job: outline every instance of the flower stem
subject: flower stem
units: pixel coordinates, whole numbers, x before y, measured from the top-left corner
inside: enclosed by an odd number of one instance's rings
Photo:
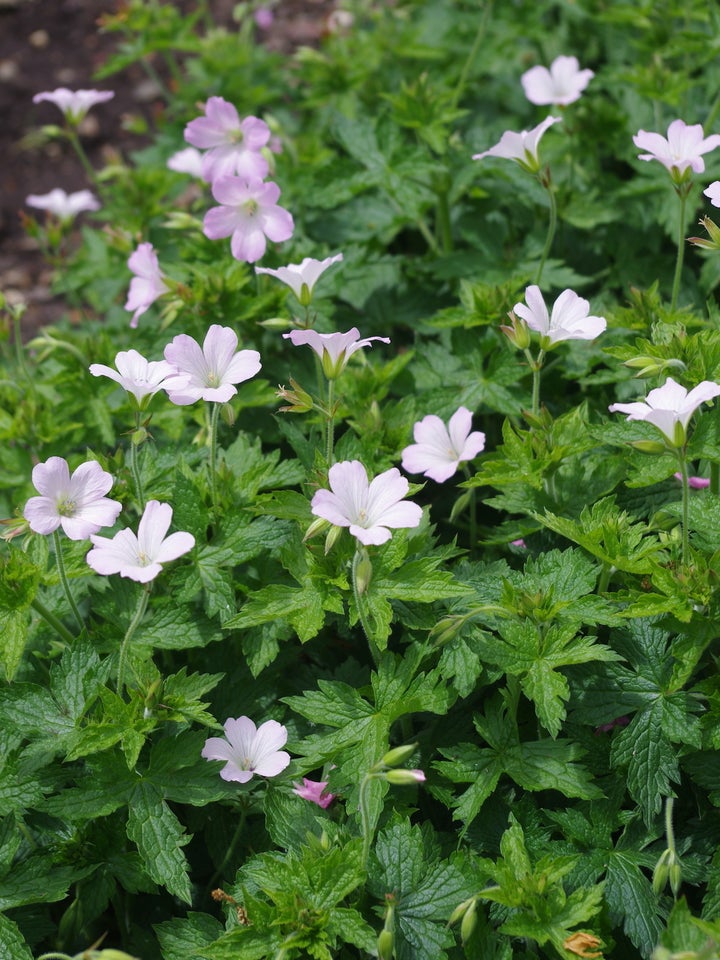
[[[688,529],[689,513],[689,485],[687,464],[685,452],[684,448],[678,451],[678,458],[681,474],[682,496],[682,561],[684,565],[687,565],[689,558],[689,533]]]
[[[557,226],[557,204],[548,169],[543,176],[540,177],[540,182],[547,192],[549,203],[549,222],[545,245],[542,254],[535,282],[539,287],[547,258],[552,248]]]
[[[524,351],[527,358],[533,374],[532,399],[532,414],[538,417],[540,410],[540,394],[541,372],[544,360],[545,351],[541,349],[538,354],[537,358],[533,358],[529,350]]]
[[[678,245],[674,278],[673,283],[671,299],[671,310],[675,309],[679,293],[680,283],[684,257],[685,245],[685,214],[688,195],[687,190],[681,189],[678,194],[680,199],[680,218],[678,234]]]
[[[52,612],[36,597],[31,602],[32,607],[55,631],[66,643],[73,643],[75,638],[70,632]]]
[[[133,434],[131,438],[130,451],[130,462],[132,475],[134,480],[139,508],[141,513],[144,511],[145,506],[144,491],[139,466],[138,445]],[[141,429],[140,416],[140,412],[136,411],[135,434]]]
[[[469,529],[471,558],[474,559],[476,554],[477,536],[477,510],[476,491],[473,487],[470,491],[469,510]],[[467,464],[463,464],[463,471],[467,479],[471,480],[471,473]]]
[[[245,826],[247,815],[247,809],[245,803],[241,802],[239,822],[227,847],[225,853],[221,862],[213,874],[206,887],[204,899],[205,899],[221,876],[232,856]]]
[[[666,797],[665,810],[665,826],[667,843],[667,847],[671,852],[676,853],[673,820],[674,797]]]
[[[65,133],[83,167],[91,182],[96,183],[96,172],[89,160],[78,136],[76,130],[73,126],[68,125],[65,129]]]
[[[122,698],[124,690],[128,648],[131,640],[146,611],[151,590],[151,584],[147,583],[144,587],[141,597],[132,620],[123,639],[120,649],[118,661],[117,688],[118,695]]]
[[[720,492],[720,464],[714,462],[710,464],[710,483],[709,488],[711,493],[717,496]]]
[[[436,221],[439,238],[439,244],[443,254],[449,254],[453,249],[453,244],[449,203],[448,192],[446,188],[442,187],[437,192]]]
[[[368,791],[371,781],[375,779],[373,773],[366,773],[361,781],[359,791],[359,809],[363,839],[362,865],[365,869],[367,866],[373,836],[373,832],[370,815]]]
[[[456,86],[450,103],[451,107],[456,107],[464,91],[470,69],[477,55],[485,33],[488,21],[492,11],[493,4],[493,0],[487,0],[473,43],[462,69],[458,82]]]
[[[217,491],[217,440],[218,422],[221,404],[219,403],[213,403],[210,421],[210,456],[209,460],[210,478],[211,497],[214,510],[217,511],[218,504]]]
[[[354,597],[359,619],[367,640],[374,663],[377,667],[380,662],[380,652],[377,644],[374,639],[374,632],[370,624],[369,612],[367,608],[364,594],[366,588],[361,590],[358,581],[358,570],[360,562],[368,556],[364,548],[358,547],[353,557],[351,577]]]
[[[327,384],[327,411],[328,409],[326,424],[326,460],[329,469],[333,462],[334,436],[334,412],[333,408],[334,402],[334,380],[330,379]]]
[[[59,531],[56,529],[53,533],[53,540],[55,548],[56,558],[56,563],[60,580],[68,603],[81,630],[85,630],[85,625],[77,605],[71,591],[65,568]]]

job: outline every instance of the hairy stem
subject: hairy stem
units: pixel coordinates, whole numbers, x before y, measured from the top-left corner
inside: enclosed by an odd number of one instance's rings
[[[673,283],[671,299],[671,310],[675,309],[679,293],[681,275],[683,266],[685,246],[685,215],[688,195],[686,190],[679,191],[680,205],[680,218],[678,234],[678,245],[674,278]]]
[[[66,643],[72,643],[75,638],[70,632],[52,612],[36,597],[31,602],[32,607],[55,631]]]
[[[547,174],[540,178],[540,182],[545,188],[547,192],[549,203],[549,219],[548,230],[545,243],[537,273],[535,283],[539,286],[541,282],[542,276],[546,262],[552,247],[557,227],[557,205],[554,192],[548,170]]]
[[[678,459],[680,467],[682,490],[682,564],[687,565],[689,558],[689,533],[688,529],[689,513],[689,481],[688,476],[687,461],[684,448],[678,452]]]
[[[327,386],[327,408],[326,433],[326,460],[329,469],[333,462],[334,436],[334,380],[330,379]]]
[[[133,476],[139,508],[141,513],[144,511],[145,506],[144,491],[139,466],[139,446],[135,441],[134,436],[131,437],[130,452],[130,461],[131,471]],[[141,427],[140,418],[140,411],[136,412],[135,432],[139,431]]]
[[[132,620],[123,639],[120,649],[118,661],[117,688],[118,695],[122,698],[124,690],[127,659],[129,645],[136,630],[145,615],[151,590],[151,584],[147,583],[144,587],[141,597]]]
[[[57,529],[53,533],[53,540],[55,548],[56,559],[56,563],[60,580],[68,603],[72,611],[81,630],[85,629],[85,625],[77,605],[71,591],[65,568],[60,535]]]
[[[221,404],[219,403],[213,403],[211,412],[210,423],[210,454],[209,461],[210,479],[211,497],[213,508],[217,513],[218,502],[217,493],[217,442],[218,422]]]

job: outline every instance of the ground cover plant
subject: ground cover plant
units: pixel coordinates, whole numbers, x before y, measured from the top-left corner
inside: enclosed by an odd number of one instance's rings
[[[0,954],[13,960],[270,960],[632,957],[711,959],[720,951],[720,690],[717,667],[720,477],[720,334],[718,328],[720,164],[720,18],[698,0],[600,3],[349,2],[331,16],[322,46],[279,57],[260,42],[273,8],[238,4],[234,29],[217,28],[208,3],[186,18],[171,3],[129,1],[100,21],[118,40],[92,91],[36,91],[38,135],[57,139],[87,170],[87,192],[28,195],[27,228],[47,252],[69,318],[25,339],[22,304],[0,294],[3,309],[0,646]],[[112,97],[115,74],[133,62],[170,79],[145,148],[95,170],[85,157],[80,120]]]

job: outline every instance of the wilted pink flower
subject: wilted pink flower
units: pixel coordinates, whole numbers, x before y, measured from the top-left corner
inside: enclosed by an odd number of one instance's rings
[[[510,541],[510,546],[514,547],[517,549],[527,549],[526,543],[523,538],[520,538]]]
[[[720,181],[713,181],[702,193],[709,198],[713,206],[720,207]]]
[[[553,124],[561,122],[562,118],[549,116],[537,126],[529,131],[514,132],[506,131],[494,147],[479,154],[473,155],[472,159],[479,160],[489,156],[509,159],[517,161],[523,168],[533,173],[537,173],[540,167],[538,155],[539,142],[545,131]]]
[[[311,510],[314,515],[327,520],[335,526],[348,527],[351,534],[365,545],[385,543],[391,536],[390,528],[410,528],[419,526],[422,516],[422,508],[413,502],[401,502],[409,490],[409,483],[395,467],[382,473],[369,482],[365,467],[358,461],[343,461],[335,464],[330,468],[328,478],[331,490],[319,489],[311,501]]]
[[[211,402],[225,403],[238,392],[234,385],[253,377],[261,369],[260,354],[254,350],[236,351],[238,340],[237,334],[230,328],[215,324],[210,327],[205,336],[202,348],[192,337],[184,334],[176,336],[164,349],[165,359],[176,368],[177,373],[169,375],[163,386],[171,401],[179,405],[189,405],[201,399]]]
[[[130,325],[132,329],[137,327],[139,317],[146,312],[155,300],[170,290],[159,267],[158,258],[151,243],[146,242],[140,244],[129,258],[127,264],[129,268],[135,275],[131,282],[125,309],[129,311],[134,311]]]
[[[466,408],[461,406],[452,416],[447,426],[437,415],[428,415],[414,424],[413,435],[416,442],[402,450],[402,469],[410,473],[421,473],[439,483],[444,482],[455,474],[460,463],[472,459],[485,447],[485,434],[481,432],[470,433],[472,422],[472,413]]]
[[[185,140],[193,146],[207,151],[202,158],[202,174],[204,179],[212,183],[219,177],[236,175],[245,180],[262,180],[268,172],[268,162],[260,151],[267,143],[270,137],[270,130],[265,122],[253,116],[247,117],[241,121],[235,106],[220,97],[215,96],[208,99],[205,109],[205,116],[197,118],[186,125],[184,133]]]
[[[244,715],[236,719],[230,718],[224,723],[225,738],[212,737],[207,740],[200,755],[205,759],[226,761],[219,775],[226,781],[248,782],[255,774],[266,777],[276,776],[290,764],[290,755],[281,749],[287,741],[287,731],[284,726],[273,720],[266,721],[257,727],[251,719]]]
[[[345,333],[335,333],[323,334],[311,329],[296,330],[283,334],[283,338],[289,338],[294,345],[309,345],[320,358],[325,376],[329,379],[334,379],[338,377],[352,354],[376,341],[390,343],[390,338],[377,336],[363,339],[359,339],[359,330],[354,327]]]
[[[710,486],[710,480],[705,478],[694,476],[688,476],[688,486],[692,489],[704,489]],[[680,472],[676,472],[674,476],[678,481],[682,481],[682,475]]]
[[[593,340],[606,329],[607,323],[604,317],[589,316],[589,302],[577,295],[573,290],[565,289],[554,302],[550,316],[538,285],[531,285],[526,288],[525,297],[527,304],[517,303],[513,308],[513,313],[522,319],[529,328],[539,333],[541,350],[549,350],[557,343],[567,340]]]
[[[149,361],[136,350],[132,349],[128,351],[120,351],[115,358],[115,369],[102,364],[90,364],[89,371],[94,376],[106,376],[119,384],[129,393],[133,395],[140,405],[143,399],[152,395],[164,388],[166,379],[170,376],[178,373],[177,368],[166,361]]]
[[[705,380],[688,392],[686,388],[676,382],[672,378],[668,378],[663,386],[650,391],[645,401],[612,404],[609,408],[610,412],[626,413],[628,421],[645,421],[654,425],[664,436],[670,447],[683,447],[687,438],[686,432],[689,421],[695,411],[705,402],[711,400],[720,394],[720,384]]]
[[[687,170],[691,169],[697,173],[704,172],[705,166],[702,155],[711,151],[720,145],[720,135],[715,134],[705,138],[703,128],[701,124],[687,125],[681,118],[669,123],[667,139],[658,133],[641,130],[632,138],[635,146],[648,152],[639,155],[639,159],[647,161],[656,160],[663,164],[675,180],[682,179]]]
[[[266,238],[274,242],[280,242],[291,238],[294,228],[292,215],[276,203],[280,195],[279,187],[273,182],[264,183],[259,180],[249,181],[233,176],[223,176],[212,182],[212,195],[223,206],[211,208],[204,217],[204,233],[210,240],[231,236],[231,252],[237,260],[253,263],[264,255],[266,248]]]
[[[202,166],[202,154],[194,147],[188,147],[173,154],[167,161],[167,167],[175,172],[186,173],[199,179],[203,179]]]
[[[522,75],[521,82],[528,100],[535,105],[565,106],[577,100],[594,75],[593,71],[588,69],[580,70],[578,58],[572,56],[559,56],[552,63],[549,69],[543,66],[535,66]]]
[[[55,456],[35,466],[32,472],[32,481],[40,496],[30,498],[26,504],[23,513],[32,530],[43,535],[51,534],[61,526],[67,536],[72,540],[85,540],[104,526],[112,526],[122,508],[121,504],[104,496],[112,488],[113,478],[95,461],[84,462],[70,475],[67,460]]]
[[[616,728],[622,728],[628,726],[630,722],[630,718],[627,716],[620,716],[609,722],[601,725],[595,728],[594,733],[596,735],[610,732]]]
[[[92,106],[108,101],[114,97],[113,91],[82,90],[72,91],[67,88],[61,87],[53,91],[38,93],[33,98],[33,103],[39,103],[45,101],[52,102],[62,111],[69,123],[75,126],[79,124]]]
[[[72,220],[80,213],[86,211],[95,211],[101,208],[97,198],[87,189],[69,194],[61,188],[56,188],[44,195],[27,195],[26,204],[31,207],[47,211],[61,220],[68,222]]]
[[[259,274],[267,274],[275,277],[291,288],[298,299],[303,305],[309,305],[314,287],[320,276],[333,264],[343,260],[343,254],[339,253],[331,257],[321,260],[306,257],[299,265],[293,264],[276,269],[255,267],[255,272]]]
[[[93,549],[88,553],[86,559],[91,568],[101,575],[116,574],[144,584],[152,580],[162,571],[163,564],[176,559],[191,550],[196,542],[192,534],[185,532],[177,532],[166,537],[172,518],[173,511],[171,505],[150,499],[147,504],[139,523],[137,535],[128,528],[121,530],[112,538],[92,536]]]
[[[307,778],[303,778],[302,784],[293,781],[293,793],[304,799],[316,804],[325,810],[330,805],[335,798],[334,794],[325,792],[328,782],[324,781],[317,782]]]

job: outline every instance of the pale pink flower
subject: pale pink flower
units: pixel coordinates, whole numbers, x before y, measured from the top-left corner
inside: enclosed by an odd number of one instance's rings
[[[325,810],[330,805],[335,798],[334,794],[325,792],[328,785],[328,781],[316,781],[303,777],[303,784],[293,781],[293,793],[304,799],[316,804]]]
[[[517,303],[513,308],[513,313],[524,321],[530,329],[539,333],[541,350],[549,350],[557,343],[567,340],[593,340],[605,330],[607,325],[605,318],[589,315],[589,302],[568,288],[562,292],[555,301],[550,315],[538,285],[531,285],[526,288],[525,297],[527,304]]]
[[[27,195],[26,204],[33,208],[45,210],[63,221],[68,222],[74,219],[79,213],[87,211],[96,211],[100,209],[100,204],[97,198],[88,190],[83,190],[69,194],[61,188],[56,188],[44,195]]]
[[[479,160],[489,156],[509,159],[517,161],[523,168],[533,173],[537,173],[540,167],[538,155],[539,142],[546,130],[555,123],[561,122],[562,118],[549,116],[537,126],[529,131],[514,132],[506,131],[495,146],[481,153],[473,155],[472,159]]]
[[[710,484],[710,480],[705,478],[694,476],[688,476],[688,486],[692,489],[706,489]],[[679,472],[675,472],[674,476],[678,481],[682,481],[682,474]]]
[[[237,334],[230,328],[215,324],[210,327],[205,336],[202,347],[190,336],[183,334],[177,336],[165,347],[164,354],[166,360],[176,368],[177,373],[168,377],[164,385],[171,401],[178,405],[189,405],[201,399],[211,402],[225,403],[238,392],[235,385],[252,377],[261,369],[260,354],[254,350],[236,351],[238,340]]]
[[[360,339],[359,330],[354,327],[344,333],[319,333],[311,329],[294,330],[288,333],[283,334],[283,338],[289,338],[294,345],[309,345],[320,358],[325,376],[329,379],[334,379],[338,377],[346,365],[350,357],[357,351],[370,345],[374,340],[390,344],[390,338],[378,336]]]
[[[254,12],[253,17],[255,22],[259,29],[263,30],[267,30],[271,28],[275,19],[272,9],[268,7],[259,7]]]
[[[580,70],[578,58],[571,56],[559,56],[552,63],[549,69],[543,66],[535,66],[522,75],[521,82],[528,100],[537,105],[565,106],[579,99],[582,93],[594,75],[593,71],[588,69]]]
[[[71,476],[67,461],[55,456],[33,467],[32,481],[40,496],[30,498],[26,504],[23,513],[32,530],[43,535],[51,534],[60,527],[71,540],[85,540],[102,528],[113,524],[122,508],[121,504],[104,496],[112,488],[113,478],[95,461],[89,461],[80,465]]]
[[[89,371],[94,376],[106,376],[119,384],[140,403],[145,398],[153,395],[164,387],[167,378],[178,373],[177,368],[166,361],[149,361],[136,350],[118,352],[115,358],[115,369],[102,364],[90,364]]]
[[[365,467],[358,461],[345,461],[334,464],[327,475],[331,490],[320,489],[314,495],[311,504],[312,513],[336,526],[348,527],[351,534],[365,545],[385,543],[391,536],[390,528],[410,528],[419,526],[422,516],[422,509],[417,504],[403,500],[409,489],[408,482],[395,467],[382,473],[369,482]]]
[[[63,113],[70,124],[77,127],[92,106],[108,101],[114,97],[113,91],[84,90],[71,91],[67,88],[61,87],[51,91],[38,93],[33,98],[34,104],[46,101],[54,103]]]
[[[268,162],[260,151],[267,143],[270,137],[270,129],[265,122],[253,116],[246,117],[241,121],[236,108],[221,97],[208,98],[205,108],[205,116],[197,118],[186,125],[184,133],[185,140],[193,146],[207,151],[202,158],[202,176],[206,181],[213,182],[220,177],[236,175],[245,180],[262,180],[268,172]]]
[[[236,176],[223,176],[212,182],[212,195],[222,206],[211,208],[204,217],[204,233],[210,240],[231,236],[231,254],[238,260],[253,263],[264,255],[266,248],[266,238],[274,242],[280,242],[291,238],[294,228],[292,215],[276,203],[280,195],[279,187],[273,182],[264,183],[259,180],[248,181]]]
[[[720,181],[713,181],[702,193],[709,198],[712,205],[716,207],[720,207]]]
[[[188,174],[199,179],[203,179],[202,168],[202,153],[194,147],[188,147],[173,154],[167,161],[167,167],[175,172]]]
[[[314,287],[321,275],[332,265],[343,260],[343,254],[339,253],[331,257],[321,260],[306,258],[299,264],[291,264],[276,269],[255,267],[255,272],[259,274],[267,274],[275,277],[290,287],[297,298],[304,305],[308,305],[311,300]]]
[[[146,583],[154,579],[162,570],[163,564],[179,558],[195,546],[195,538],[189,532],[177,532],[166,537],[172,518],[173,511],[171,505],[151,500],[147,503],[139,523],[137,535],[128,528],[121,530],[112,538],[91,536],[93,546],[86,558],[88,564],[97,573],[103,575],[117,574],[141,583]]]
[[[290,755],[281,749],[287,742],[287,729],[277,721],[269,720],[257,727],[253,721],[245,715],[236,719],[230,718],[224,723],[225,738],[212,737],[207,740],[200,755],[205,759],[225,761],[225,765],[220,771],[220,776],[227,781],[247,782],[255,775],[270,777],[280,774],[290,763]]]
[[[414,424],[413,435],[416,442],[402,450],[402,469],[410,473],[421,473],[439,483],[446,481],[455,474],[460,463],[472,459],[485,447],[485,434],[481,432],[471,432],[472,414],[467,408],[461,406],[452,416],[447,425],[437,415],[428,415]]]
[[[703,128],[701,124],[689,125],[680,119],[670,122],[667,139],[658,133],[641,130],[632,138],[635,146],[648,152],[640,154],[638,158],[647,161],[656,160],[665,166],[675,179],[682,178],[689,168],[698,174],[704,171],[705,165],[702,155],[711,151],[720,145],[720,135],[715,134],[705,138]]]
[[[705,402],[713,399],[720,394],[720,384],[705,380],[688,392],[686,388],[676,382],[672,378],[668,378],[663,386],[650,391],[645,401],[612,404],[609,408],[610,412],[626,413],[628,421],[645,421],[650,423],[662,432],[669,446],[674,447],[683,447],[687,438],[687,426],[694,412]]]
[[[125,309],[129,311],[134,311],[130,325],[132,329],[137,327],[139,317],[147,311],[154,301],[170,290],[160,269],[158,258],[151,243],[146,242],[140,244],[129,258],[127,264],[129,268],[135,275],[131,282]]]

